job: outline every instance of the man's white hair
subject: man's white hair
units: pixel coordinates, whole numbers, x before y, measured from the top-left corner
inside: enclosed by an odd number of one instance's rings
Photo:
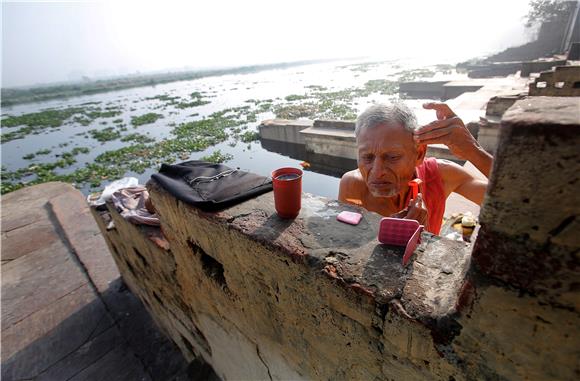
[[[414,114],[406,105],[401,102],[394,102],[390,104],[375,104],[366,109],[357,119],[355,127],[355,134],[357,141],[362,129],[373,128],[379,125],[390,124],[396,124],[400,123],[405,129],[412,133],[418,128],[417,118]]]

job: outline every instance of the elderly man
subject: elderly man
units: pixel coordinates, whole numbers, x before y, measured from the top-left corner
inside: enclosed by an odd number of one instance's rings
[[[436,111],[437,120],[419,128],[416,118],[410,109],[401,103],[395,103],[390,105],[377,104],[370,107],[358,117],[355,132],[358,150],[358,168],[343,175],[340,182],[339,197],[341,201],[361,205],[368,210],[387,216],[418,220],[428,231],[439,235],[445,209],[445,202],[450,193],[455,192],[478,204],[482,202],[488,181],[477,179],[461,166],[449,161],[425,157],[428,144],[440,143],[447,145],[454,156],[471,162],[488,178],[492,163],[492,156],[481,148],[462,122],[445,103],[428,103],[423,106]],[[417,177],[422,180],[419,194],[413,201],[408,183]]]

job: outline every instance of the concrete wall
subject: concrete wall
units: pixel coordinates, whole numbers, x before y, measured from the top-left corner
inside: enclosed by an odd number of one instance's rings
[[[321,154],[338,157],[356,160],[358,155],[358,152],[353,132],[352,137],[348,138],[340,136],[309,134],[304,134],[304,139],[306,143],[306,147],[307,151],[317,154]]]
[[[527,77],[532,73],[539,73],[546,70],[549,70],[556,66],[566,65],[566,60],[536,60],[534,61],[530,61],[522,62],[521,71],[520,75],[523,77]]]
[[[104,221],[99,222],[125,280],[187,357],[202,356],[223,379],[452,380],[577,379],[580,371],[579,263],[580,199],[577,190],[580,160],[577,109],[573,98],[541,98],[519,100],[506,115],[501,130],[501,141],[481,216],[482,226],[472,255],[470,245],[426,234],[409,267],[401,267],[401,249],[377,244],[376,237],[379,215],[363,211],[363,221],[356,227],[336,222],[338,212],[355,208],[330,200],[304,194],[301,215],[294,221],[280,220],[275,213],[270,193],[218,213],[206,213],[181,203],[153,182],[148,185],[171,250],[158,249],[143,231],[121,219],[109,204],[116,228],[108,231]]]
[[[554,69],[555,70],[542,72],[538,78],[536,78],[534,82],[529,84],[529,94],[535,96],[550,96],[554,97],[569,96],[576,97],[580,96],[580,66],[576,65],[577,66],[559,66]]]
[[[304,138],[300,133],[302,130],[312,126],[314,122],[310,120],[291,120],[275,119],[265,121],[260,124],[259,129],[260,137],[264,139],[287,142],[297,144],[305,144]]]
[[[500,129],[500,125],[497,123],[488,122],[490,123],[480,123],[477,140],[481,147],[486,151],[492,154],[495,154],[499,141]]]

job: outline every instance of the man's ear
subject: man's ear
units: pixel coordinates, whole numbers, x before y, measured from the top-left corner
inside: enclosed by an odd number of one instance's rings
[[[418,145],[417,150],[416,167],[420,166],[423,162],[425,158],[427,150],[427,145],[423,144],[419,144],[421,145]]]

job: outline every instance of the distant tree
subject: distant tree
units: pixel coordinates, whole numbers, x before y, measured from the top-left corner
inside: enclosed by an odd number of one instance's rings
[[[530,8],[526,17],[526,21],[525,26],[529,28],[540,23],[558,20],[572,12],[576,5],[577,1],[549,0],[530,0]]]

